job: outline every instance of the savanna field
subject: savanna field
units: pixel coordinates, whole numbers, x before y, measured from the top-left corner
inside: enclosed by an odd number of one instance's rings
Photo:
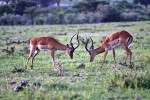
[[[104,23],[96,24],[92,24],[70,25],[55,25],[33,26],[0,26],[0,100],[35,100],[33,99],[44,100],[123,100],[149,100],[150,96],[150,21],[145,21],[141,22]],[[100,71],[99,66],[103,58],[103,54],[98,54],[93,62],[89,62],[89,55],[85,48],[84,41],[87,37],[91,36],[94,42],[95,48],[99,46],[104,37],[113,32],[118,30],[125,30],[129,32],[133,36],[133,40],[132,44],[130,48],[133,53],[132,67],[128,66],[124,66],[119,63],[123,63],[124,58],[126,55],[125,50],[120,47],[116,49],[116,53],[117,67],[115,68],[112,51],[109,52],[103,67]],[[53,71],[52,62],[49,52],[40,52],[36,57],[34,61],[34,65],[32,70],[29,65],[25,71],[25,65],[28,55],[29,55],[28,48],[29,47],[28,40],[33,37],[44,36],[50,36],[55,38],[59,41],[64,44],[69,44],[71,36],[78,32],[79,29],[79,33],[81,44],[77,50],[75,50],[73,59],[71,59],[67,56],[65,52],[61,51],[55,51],[55,59],[57,67],[57,71]],[[19,83],[24,80],[28,81],[28,86],[23,87],[23,89],[19,92],[15,92],[12,88],[20,84]],[[78,45],[75,37],[73,40],[74,45]],[[12,47],[15,50],[12,53]],[[129,59],[127,63],[129,66]],[[64,70],[60,71],[60,68]]]

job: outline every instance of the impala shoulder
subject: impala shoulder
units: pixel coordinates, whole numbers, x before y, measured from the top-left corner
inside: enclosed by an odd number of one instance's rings
[[[125,31],[121,31],[121,33],[120,31],[121,37],[125,37],[123,38],[128,37],[132,38],[132,36],[129,32]]]
[[[36,39],[38,38],[32,38],[31,40],[30,38],[30,43],[32,43],[38,40]]]

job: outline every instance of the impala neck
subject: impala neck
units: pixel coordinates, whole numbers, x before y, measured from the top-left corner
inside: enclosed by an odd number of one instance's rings
[[[94,50],[96,54],[97,56],[97,54],[105,52],[105,48],[101,46],[95,49]]]
[[[67,45],[66,45],[59,43],[57,47],[56,45],[56,49],[59,50],[66,51],[67,49]]]

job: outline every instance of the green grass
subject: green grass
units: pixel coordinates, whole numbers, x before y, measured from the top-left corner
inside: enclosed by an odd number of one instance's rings
[[[0,100],[18,100],[43,99],[50,100],[48,99],[74,100],[78,99],[85,100],[106,100],[110,100],[114,99],[121,100],[123,99],[128,100],[134,100],[137,98],[142,98],[142,100],[148,100],[150,97],[150,92],[149,88],[150,80],[150,45],[150,28],[150,22],[126,22],[122,23],[107,23],[95,24],[73,25],[64,25],[26,26],[0,26],[0,89]],[[68,37],[78,32],[79,29],[80,36],[84,38],[89,35],[93,38],[95,47],[98,47],[103,37],[117,30],[126,30],[132,34],[134,39],[132,45],[130,47],[133,53],[133,58],[134,68],[130,68],[122,66],[117,64],[118,70],[113,69],[114,65],[112,54],[112,51],[110,51],[107,57],[103,67],[99,73],[99,65],[101,62],[104,54],[97,55],[93,63],[89,63],[89,56],[85,49],[83,43],[74,53],[74,59],[70,59],[63,51],[56,51],[56,62],[62,63],[62,67],[64,68],[64,72],[61,76],[59,71],[55,72],[53,71],[52,62],[49,52],[40,52],[38,56],[35,58],[33,70],[30,69],[30,67],[24,72],[13,73],[11,72],[14,68],[15,65],[18,68],[24,68],[25,64],[28,54],[21,55],[20,53],[23,48],[26,44],[19,44],[5,45],[12,41],[25,41],[33,37],[42,36],[52,36],[59,40],[62,43],[66,44],[70,41]],[[12,91],[11,87],[19,84],[23,80],[28,80],[30,85],[20,92],[16,92]],[[123,59],[125,55],[125,51],[121,48],[117,48],[116,51],[116,55],[117,63],[123,62]],[[13,46],[15,45],[16,49],[15,54],[11,55],[1,51],[5,48]],[[85,65],[85,69],[77,69],[75,68],[82,63],[86,64]],[[42,83],[40,87],[34,88],[33,85],[34,82]],[[13,85],[8,84],[12,81],[16,81],[17,83]],[[80,77],[76,77],[77,73]],[[75,39],[73,42],[76,43]]]

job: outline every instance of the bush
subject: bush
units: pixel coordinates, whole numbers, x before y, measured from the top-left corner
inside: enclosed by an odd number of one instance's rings
[[[120,0],[116,1],[113,5],[113,7],[117,7],[116,8],[121,10],[124,9],[131,9],[137,6],[133,4],[128,2],[129,1],[123,0],[118,1]]]
[[[45,17],[44,18],[44,24],[54,24],[55,23],[54,18],[55,17],[51,14],[49,14]]]
[[[116,21],[120,21],[120,14],[121,14],[118,10],[114,8],[109,5],[99,5],[97,8],[97,9],[101,14],[103,17],[102,22],[109,22]]]
[[[77,20],[77,14],[73,13],[68,13],[70,14],[66,14],[63,19],[63,23],[66,24],[77,24],[78,23]]]
[[[78,14],[77,17],[77,23],[82,24],[87,22],[87,19],[86,14],[82,13],[80,14]]]
[[[22,1],[18,1],[15,7],[15,14],[23,15],[24,14],[24,10],[28,7],[31,7],[36,6],[36,3],[31,1],[20,0]]]
[[[139,13],[133,12],[128,12],[130,13],[125,12],[121,14],[121,17],[123,21],[136,21],[140,20],[141,16]]]
[[[26,16],[17,15],[7,14],[5,13],[4,15],[0,17],[0,25],[25,25],[27,21],[28,20],[24,17]]]
[[[91,23],[97,23],[102,22],[100,21],[104,18],[103,17],[99,12],[93,12],[95,13],[91,12],[88,12],[90,13],[85,14],[87,13],[80,13],[76,14],[74,13],[66,14],[63,19],[63,23],[66,24],[76,24]]]
[[[0,6],[0,16],[1,14],[0,21],[0,25],[27,25],[36,24],[40,25],[45,24],[75,24],[94,23],[106,22],[125,21],[134,21],[149,20],[150,18],[150,12],[149,8],[142,8],[141,6],[133,5],[132,5],[126,1],[122,1],[118,2],[117,3],[112,5],[108,4],[109,3],[104,0],[101,1],[97,0],[87,0],[80,2],[72,7],[57,7],[55,8],[51,7],[47,8],[37,7],[36,3],[32,1],[28,1],[22,0],[12,5],[4,5]],[[14,13],[13,11],[12,9],[14,9]],[[6,12],[5,13],[5,14],[2,13]],[[9,14],[12,13],[14,14]]]
[[[102,22],[103,16],[103,15],[98,12],[94,12],[93,14],[93,12],[89,12],[88,14],[87,12],[86,18],[86,22],[89,23],[98,23]]]
[[[42,17],[37,18],[35,20],[35,24],[38,25],[43,25],[44,23],[44,21]]]
[[[90,11],[96,11],[98,5],[100,4],[105,5],[105,4],[109,4],[107,1],[103,0],[83,0],[83,1],[76,3],[73,7],[73,8],[78,9],[79,12],[90,12],[88,11],[92,12]]]
[[[4,15],[0,17],[0,25],[10,25],[10,19],[9,14],[8,16],[5,12]]]
[[[0,8],[0,15],[4,15],[2,14],[6,13],[8,14],[13,13],[13,9],[11,5],[1,5]]]

